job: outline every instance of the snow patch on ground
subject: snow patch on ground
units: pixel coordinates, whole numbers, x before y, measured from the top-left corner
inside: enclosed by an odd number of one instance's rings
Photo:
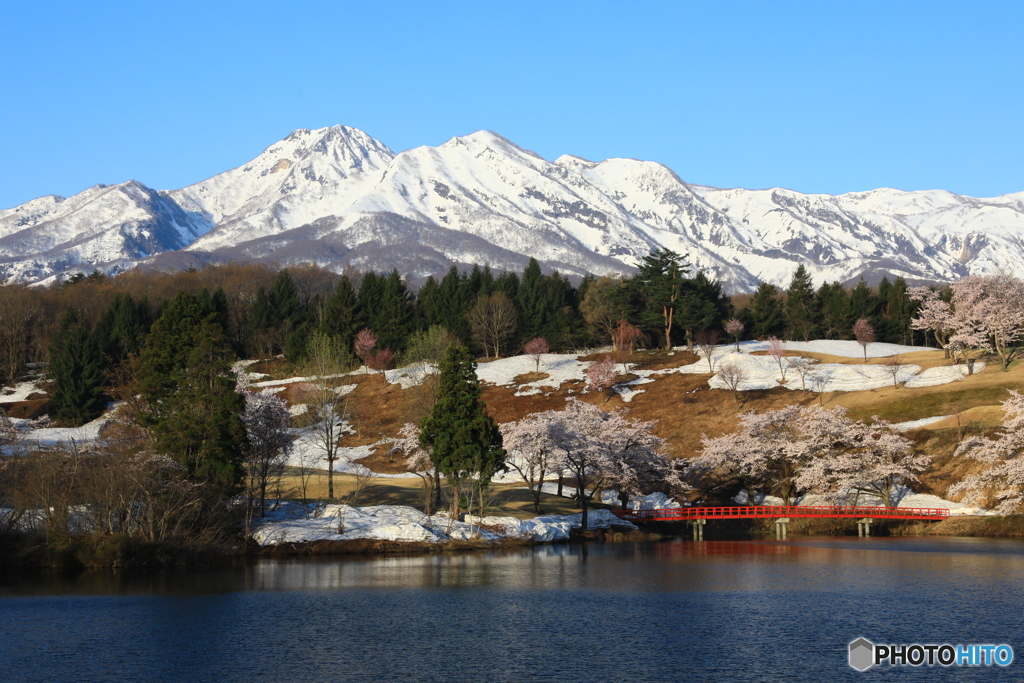
[[[525,520],[509,517],[476,517],[468,514],[462,522],[443,515],[429,516],[409,506],[381,506],[353,507],[346,505],[328,505],[318,511],[315,516],[309,516],[309,507],[296,503],[282,503],[259,522],[252,536],[260,546],[323,540],[375,539],[393,541],[439,543],[451,540],[481,540],[495,541],[505,538],[528,539],[540,542],[567,540],[572,528],[581,526],[581,515],[546,516]],[[588,512],[588,528],[605,529],[612,527],[635,529],[633,524],[619,519],[606,509]]]
[[[293,384],[297,383],[310,382],[320,379],[333,379],[348,376],[352,373],[341,373],[328,375],[321,377],[317,376],[305,377],[295,377],[278,380],[272,380],[257,382],[251,385],[254,387],[260,388],[281,386]]]
[[[893,427],[898,431],[907,431],[919,428],[942,420],[950,416],[935,416],[911,421],[908,421],[894,424]]]
[[[906,382],[905,386],[909,388],[919,388],[935,386],[962,380],[968,375],[967,366],[962,364],[949,366],[940,366],[927,369]],[[980,372],[985,366],[985,362],[974,362],[974,373]]]
[[[37,381],[21,382],[12,387],[6,386],[0,388],[0,402],[9,403],[19,402],[29,400],[29,396],[35,393],[46,395],[46,392],[39,388]]]

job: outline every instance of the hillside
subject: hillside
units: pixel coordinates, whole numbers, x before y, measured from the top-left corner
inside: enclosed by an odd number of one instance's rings
[[[833,374],[833,382],[850,390],[803,391],[791,370],[785,384],[740,391],[737,395],[727,389],[711,387],[716,383],[705,359],[684,350],[637,352],[612,396],[586,391],[583,370],[589,362],[602,356],[545,355],[537,373],[532,359],[522,356],[480,363],[478,373],[485,385],[484,397],[490,414],[499,423],[515,420],[538,411],[562,408],[570,397],[595,404],[605,410],[624,409],[632,419],[659,420],[655,432],[669,443],[672,457],[691,458],[700,452],[702,434],[713,438],[736,429],[741,412],[762,412],[795,403],[846,407],[853,419],[868,420],[875,416],[900,425],[906,435],[935,460],[919,492],[943,496],[950,484],[968,472],[970,466],[952,459],[952,452],[963,436],[994,431],[1000,420],[999,403],[1007,397],[1006,389],[1019,387],[1024,379],[1024,363],[1017,361],[1004,373],[994,364],[984,365],[973,376],[955,372],[941,351],[874,343],[868,364],[848,351],[856,343],[836,342],[791,343],[824,351],[790,350],[789,355],[814,358]],[[338,381],[348,389],[351,432],[341,442],[349,459],[393,477],[405,472],[404,462],[388,455],[389,444],[404,423],[417,420],[426,413],[416,374],[407,369],[367,374],[360,371]],[[288,367],[280,360],[253,366],[252,370],[283,378],[270,383],[286,387],[282,395],[292,401],[298,400],[298,384],[287,381]],[[904,380],[895,388],[884,364],[896,350],[906,367]],[[756,341],[740,345],[753,363],[771,364]],[[731,345],[716,349],[717,363],[731,356]],[[922,377],[941,377],[932,386],[911,386]],[[352,467],[343,462],[341,472]]]

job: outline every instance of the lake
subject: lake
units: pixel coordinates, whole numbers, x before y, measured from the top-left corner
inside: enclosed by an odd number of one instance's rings
[[[0,681],[58,681],[761,681],[765,682],[911,680],[1024,680],[1024,541],[954,538],[806,538],[788,541],[689,541],[545,546],[513,551],[389,558],[264,560],[234,566],[144,573],[90,572],[69,578],[24,573],[0,575]],[[860,636],[877,643],[1008,643],[1019,656],[1008,668],[875,667],[861,674],[847,666],[847,644]]]

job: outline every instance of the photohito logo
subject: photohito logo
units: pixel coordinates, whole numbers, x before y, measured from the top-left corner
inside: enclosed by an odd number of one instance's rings
[[[1009,666],[1013,660],[1013,650],[1009,645],[975,644],[970,645],[930,644],[919,644],[887,645],[875,644],[863,637],[849,643],[849,665],[858,671],[864,672],[871,667],[887,662],[891,666],[904,666],[939,665],[944,667],[955,666]]]

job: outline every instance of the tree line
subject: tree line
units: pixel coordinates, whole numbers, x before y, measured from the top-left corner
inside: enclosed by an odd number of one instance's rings
[[[545,274],[532,258],[522,272],[493,273],[486,265],[462,272],[453,267],[441,278],[429,277],[416,292],[398,273],[348,272],[339,275],[311,265],[279,269],[253,264],[231,264],[171,273],[133,271],[109,278],[101,274],[76,276],[50,287],[0,286],[0,372],[5,383],[20,379],[27,363],[47,363],[54,382],[53,409],[55,418],[78,424],[98,415],[106,401],[102,391],[129,357],[138,356],[155,321],[180,292],[193,296],[212,317],[232,354],[244,359],[283,354],[294,363],[304,360],[314,334],[327,335],[360,358],[380,364],[416,360],[407,353],[430,330],[443,332],[478,356],[491,357],[519,353],[530,340],[542,339],[552,353],[619,343],[623,330],[636,335],[627,342],[661,348],[696,343],[700,332],[726,333],[737,340],[774,337],[852,339],[857,320],[869,320],[878,342],[942,344],[942,338],[912,323],[919,310],[932,305],[899,278],[871,289],[863,281],[848,289],[837,283],[825,283],[815,290],[805,267],[798,267],[786,292],[764,283],[752,296],[726,296],[720,283],[691,268],[684,256],[660,249],[642,259],[634,276],[585,277],[575,284],[557,272]],[[355,347],[360,331],[369,330],[375,339],[369,356]],[[950,302],[951,288],[928,290],[935,301]]]

